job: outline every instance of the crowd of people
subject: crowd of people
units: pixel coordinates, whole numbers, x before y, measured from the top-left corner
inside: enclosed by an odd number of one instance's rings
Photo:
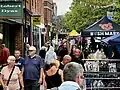
[[[82,55],[79,49],[76,47],[71,48],[71,51],[67,46],[67,42],[64,42],[59,46],[57,50],[52,46],[48,43],[43,46],[39,52],[39,55],[36,54],[37,49],[33,46],[30,46],[26,48],[27,52],[25,57],[21,57],[21,53],[20,50],[16,50],[14,51],[14,55],[11,55],[9,49],[6,49],[7,52],[6,53],[4,62],[1,63],[3,66],[1,70],[0,76],[0,80],[3,90],[40,90],[40,86],[42,85],[44,86],[44,90],[57,88],[56,90],[63,90],[67,89],[72,90],[82,90],[83,86],[82,85],[84,78],[83,74],[84,68],[84,63],[82,60]],[[6,48],[4,44],[3,45],[2,47]],[[70,87],[67,86],[69,85]]]
[[[14,55],[11,55],[9,49],[3,44],[0,46],[2,50],[1,52],[0,59],[0,65],[2,65],[3,66],[1,70],[0,76],[0,80],[3,90],[40,90],[41,85],[42,86],[45,88],[41,90],[85,90],[87,85],[88,86],[89,86],[89,82],[86,80],[85,82],[83,72],[86,71],[90,71],[95,72],[101,70],[103,71],[107,69],[106,67],[104,70],[104,66],[109,66],[107,65],[103,65],[107,63],[101,63],[101,65],[96,62],[92,61],[85,61],[84,58],[91,59],[105,59],[107,58],[103,50],[104,49],[97,49],[95,52],[91,51],[93,52],[87,54],[85,50],[84,54],[83,52],[85,48],[84,47],[81,52],[81,48],[74,43],[76,42],[68,42],[67,40],[63,40],[56,49],[55,44],[54,46],[49,42],[45,43],[45,45],[41,47],[41,48],[38,55],[37,52],[36,47],[28,45],[27,43],[26,48],[25,57],[21,57],[21,53],[20,50],[16,50],[14,51]],[[120,69],[117,68],[117,70],[120,70]],[[86,85],[85,87],[85,83],[86,81]],[[117,65],[118,66],[119,62]],[[98,68],[99,65],[99,70]]]

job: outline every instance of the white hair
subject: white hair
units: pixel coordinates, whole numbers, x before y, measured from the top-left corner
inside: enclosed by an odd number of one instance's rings
[[[17,59],[13,56],[9,56],[8,59],[10,60],[14,60]]]
[[[71,59],[71,56],[70,55],[66,55],[62,58],[64,59],[68,58]]]

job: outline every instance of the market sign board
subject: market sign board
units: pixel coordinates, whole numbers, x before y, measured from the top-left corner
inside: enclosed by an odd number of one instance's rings
[[[105,32],[101,31],[97,31],[95,32],[90,32],[90,36],[110,36],[115,35],[120,33],[120,32],[116,31],[107,31]]]
[[[4,1],[2,2],[0,2],[0,18],[23,18],[23,6],[22,2],[18,1],[13,1],[15,2],[11,1],[5,1],[7,2]]]

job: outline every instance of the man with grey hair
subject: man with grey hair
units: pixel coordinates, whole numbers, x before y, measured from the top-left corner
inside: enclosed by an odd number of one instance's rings
[[[63,71],[64,77],[64,81],[66,82],[63,82],[60,86],[59,88],[58,86],[58,90],[81,90],[81,88],[79,87],[83,86],[84,77],[83,74],[84,69],[83,69],[82,65],[79,64],[74,62],[69,62],[71,63],[66,64]]]

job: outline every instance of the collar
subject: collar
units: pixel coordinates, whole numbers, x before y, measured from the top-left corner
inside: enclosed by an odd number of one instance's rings
[[[70,86],[68,85],[74,86],[80,88],[80,87],[76,82],[72,81],[66,81],[62,83],[61,86],[66,86],[64,85]]]
[[[36,53],[34,56],[30,56],[28,57],[32,58],[36,57]]]

